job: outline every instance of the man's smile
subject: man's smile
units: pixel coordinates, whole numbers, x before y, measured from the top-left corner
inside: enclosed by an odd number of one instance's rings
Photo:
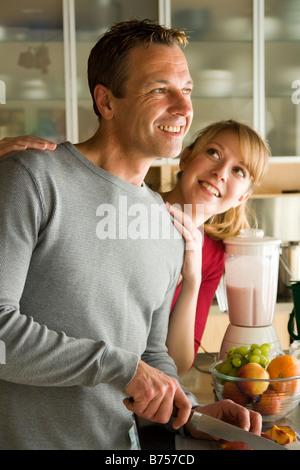
[[[181,127],[179,126],[173,126],[167,125],[169,126],[164,126],[160,125],[162,126],[158,126],[160,130],[167,132],[175,133],[179,133],[181,129]]]

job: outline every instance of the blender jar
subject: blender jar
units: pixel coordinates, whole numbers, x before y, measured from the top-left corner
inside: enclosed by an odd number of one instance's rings
[[[263,230],[242,230],[240,236],[230,239],[224,240],[226,256],[225,264],[226,284],[229,316],[231,324],[238,326],[249,327],[258,327],[271,325],[273,321],[277,295],[280,246],[281,241],[271,237],[264,236]]]

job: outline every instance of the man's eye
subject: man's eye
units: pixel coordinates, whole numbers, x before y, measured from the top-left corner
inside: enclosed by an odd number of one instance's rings
[[[190,88],[186,88],[188,89],[184,89],[183,88],[182,93],[186,95],[191,95],[192,91],[192,89]]]
[[[164,88],[157,88],[153,90],[153,93],[161,94],[164,93]]]

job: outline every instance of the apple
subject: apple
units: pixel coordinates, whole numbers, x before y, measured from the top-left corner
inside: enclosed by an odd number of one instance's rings
[[[248,363],[244,365],[240,368],[238,372],[237,377],[241,378],[250,379],[258,379],[260,380],[248,381],[238,381],[237,384],[240,390],[246,394],[251,397],[256,397],[262,394],[268,388],[269,384],[267,381],[261,380],[264,379],[269,380],[269,373],[261,366],[257,363]]]
[[[264,393],[255,399],[252,404],[252,408],[256,411],[265,416],[271,415],[275,415],[279,413],[281,406],[281,402],[280,397],[278,393],[271,389],[267,389]]]

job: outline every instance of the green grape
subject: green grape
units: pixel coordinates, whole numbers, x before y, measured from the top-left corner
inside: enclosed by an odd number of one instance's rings
[[[233,357],[232,362],[233,366],[238,368],[241,367],[242,363],[241,358],[237,357]]]
[[[223,364],[221,368],[220,369],[220,373],[224,375],[228,375],[228,374],[232,369],[232,365],[228,363],[229,364]]]
[[[252,363],[258,363],[259,365],[260,361],[260,356],[256,355],[251,355],[249,358],[249,362]]]
[[[242,356],[241,362],[241,366],[242,366],[248,363],[249,362],[248,358],[244,356],[243,358]]]
[[[237,348],[231,347],[228,352],[228,355],[234,354],[236,349]]]
[[[262,353],[260,349],[259,348],[255,348],[252,352],[252,355],[255,355],[260,356]]]
[[[241,367],[233,367],[229,373],[226,375],[233,377],[237,377],[238,372],[240,368]]]
[[[269,358],[263,355],[261,355],[260,358],[260,362],[259,364],[264,367],[268,366],[269,362],[270,362]]]
[[[271,344],[265,343],[260,346],[254,343],[250,347],[246,345],[236,347],[230,347],[227,353],[227,357],[223,361],[222,363],[217,366],[217,370],[222,374],[231,376],[235,377],[241,367],[250,362],[259,364],[266,369],[270,362],[270,358],[269,353],[272,348]]]
[[[240,353],[242,356],[246,356],[249,352],[250,350],[248,346],[242,346],[238,348],[239,355]]]
[[[232,363],[231,358],[227,357],[223,362],[222,365],[226,366],[224,365],[230,365],[232,368]]]
[[[271,344],[267,343],[264,344],[260,346],[261,353],[265,356],[266,356],[270,353],[272,348]]]

